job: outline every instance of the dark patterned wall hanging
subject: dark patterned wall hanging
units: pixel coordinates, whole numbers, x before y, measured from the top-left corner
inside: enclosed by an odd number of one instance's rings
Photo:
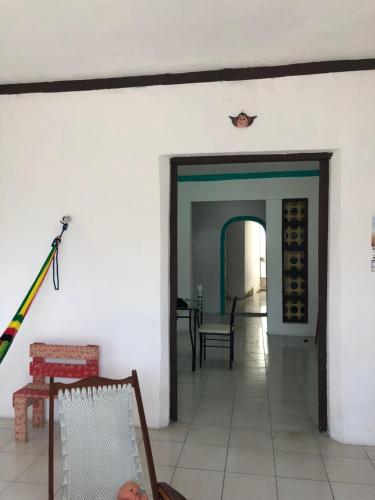
[[[283,265],[283,322],[296,323],[307,323],[308,319],[308,199],[283,199],[282,204],[282,247],[283,253],[282,257]]]

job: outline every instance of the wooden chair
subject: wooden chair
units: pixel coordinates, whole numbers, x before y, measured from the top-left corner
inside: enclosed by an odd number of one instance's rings
[[[50,377],[79,378],[98,375],[99,346],[91,346],[55,345],[41,343],[34,343],[30,345],[30,355],[33,359],[30,363],[30,374],[33,378],[33,382],[28,384],[13,394],[13,404],[15,411],[15,441],[27,442],[27,407],[33,405],[32,422],[33,427],[44,427],[44,400],[49,399],[49,384],[45,384],[45,377]],[[59,362],[47,361],[48,359],[55,360],[85,360],[86,364],[61,363]]]
[[[200,358],[200,368],[202,365],[202,354],[204,359],[206,359],[206,348],[226,348],[230,350],[230,368],[231,370],[234,357],[234,326],[235,312],[238,298],[236,296],[233,300],[229,324],[213,323],[204,323],[199,326],[200,348],[199,354]],[[222,343],[219,345],[216,344],[218,342]],[[212,344],[209,342],[216,342]]]
[[[58,397],[58,408],[61,430],[63,473],[63,500],[83,500],[94,498],[98,500],[115,499],[119,487],[127,481],[134,481],[141,485],[144,484],[134,428],[132,403],[134,390],[142,433],[153,500],[187,500],[167,484],[157,482],[153,458],[137,374],[133,369],[131,376],[120,380],[109,379],[100,377],[90,377],[70,384],[56,383],[50,379],[49,450],[49,500],[53,500],[54,496],[53,474],[54,468],[54,398]]]

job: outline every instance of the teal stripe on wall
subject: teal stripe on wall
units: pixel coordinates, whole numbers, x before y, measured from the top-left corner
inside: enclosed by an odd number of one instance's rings
[[[319,177],[319,170],[297,170],[295,171],[287,171],[265,172],[258,172],[218,174],[181,175],[177,177],[178,182],[211,182],[216,181],[239,180],[263,179],[276,178],[288,178],[315,177]]]

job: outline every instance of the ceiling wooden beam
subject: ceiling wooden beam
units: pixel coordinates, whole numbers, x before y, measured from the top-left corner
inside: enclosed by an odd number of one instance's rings
[[[213,82],[251,80],[275,78],[293,76],[371,70],[375,70],[375,58],[369,59],[343,60],[311,62],[285,65],[242,68],[230,68],[215,70],[135,76],[73,80],[4,84],[0,85],[0,95],[32,93],[45,93],[98,90],[161,85],[172,85]]]

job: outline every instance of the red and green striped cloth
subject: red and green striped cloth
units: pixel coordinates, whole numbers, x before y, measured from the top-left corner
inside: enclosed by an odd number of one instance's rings
[[[0,338],[0,365],[5,357],[16,335],[20,328],[25,317],[28,312],[31,305],[47,274],[58,248],[59,241],[54,240],[50,252],[35,280],[20,306],[10,323]]]

